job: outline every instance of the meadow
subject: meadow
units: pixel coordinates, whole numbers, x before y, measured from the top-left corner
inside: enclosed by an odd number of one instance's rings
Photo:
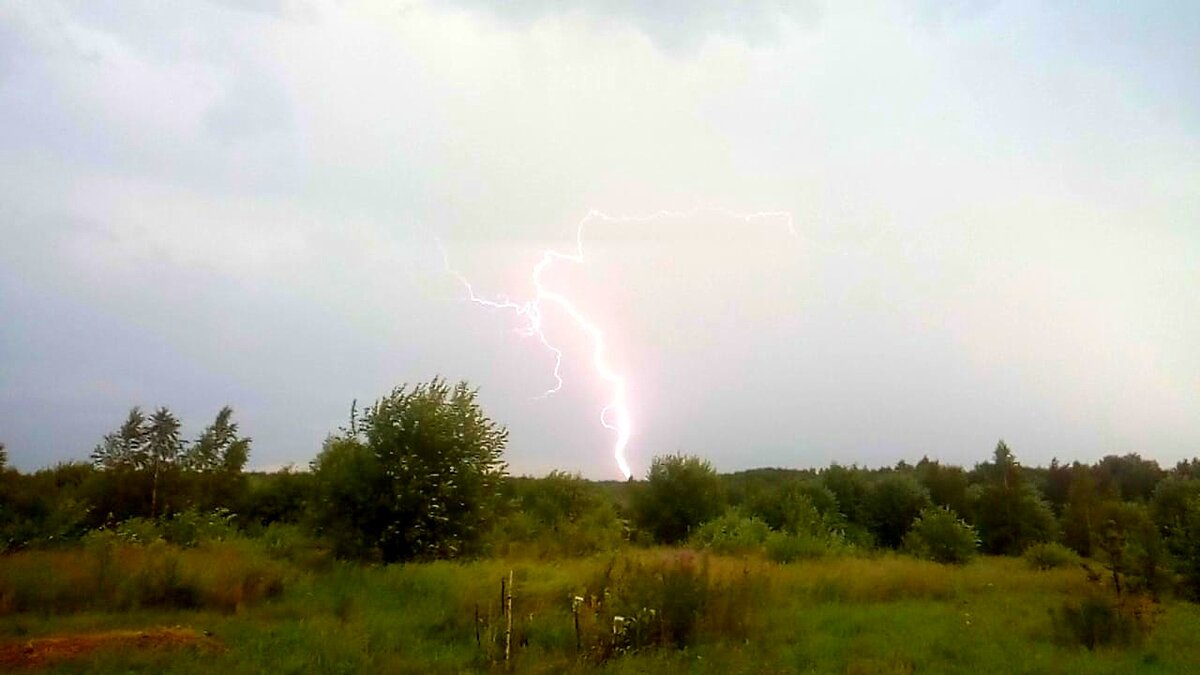
[[[518,557],[376,565],[337,561],[295,531],[281,530],[255,540],[239,536],[183,548],[157,541],[137,544],[98,536],[66,549],[22,552],[0,557],[0,666],[46,672],[327,672],[457,673],[486,671],[635,673],[654,672],[737,673],[1182,673],[1200,670],[1200,605],[1166,599],[1153,608],[1152,630],[1134,644],[1088,649],[1062,635],[1054,613],[1098,584],[1079,564],[1039,571],[1018,557],[980,556],[963,565],[945,565],[896,554],[829,556],[779,565],[756,553],[734,556],[663,547],[634,548],[579,558]],[[38,647],[49,636],[123,635],[158,629],[187,630],[198,639],[165,646],[99,642],[71,656]],[[501,588],[512,574],[512,621],[507,662]]]

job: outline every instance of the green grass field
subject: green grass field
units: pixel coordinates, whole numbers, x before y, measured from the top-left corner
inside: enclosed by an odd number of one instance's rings
[[[0,559],[0,642],[14,648],[48,636],[86,635],[97,631],[182,626],[210,636],[203,645],[157,649],[105,648],[39,665],[44,672],[348,672],[452,673],[512,669],[518,672],[883,673],[1200,673],[1200,606],[1167,599],[1159,606],[1151,633],[1137,645],[1089,650],[1056,639],[1051,613],[1069,599],[1088,592],[1090,583],[1082,568],[1033,571],[1021,559],[984,557],[963,566],[944,566],[900,556],[825,558],[780,566],[757,557],[718,557],[668,549],[637,549],[585,559],[440,562],[375,567],[268,555],[255,542],[235,541],[187,549],[136,547],[96,552],[96,547],[14,554]],[[653,646],[623,651],[599,647],[613,640],[612,615],[618,611],[632,616],[640,599],[661,604],[661,617],[680,601],[686,614],[689,592],[706,594],[687,647]],[[514,579],[511,663],[503,663],[500,582],[512,571]],[[596,597],[618,587],[632,589],[619,600]],[[581,597],[579,643],[571,604]],[[683,561],[687,574],[671,576]]]

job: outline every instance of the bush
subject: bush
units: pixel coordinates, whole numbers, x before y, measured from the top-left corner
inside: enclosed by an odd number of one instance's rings
[[[1028,547],[1022,557],[1031,568],[1039,570],[1047,570],[1065,567],[1074,566],[1080,563],[1080,557],[1071,549],[1056,542],[1039,542]]]
[[[902,544],[904,536],[924,509],[932,506],[928,492],[914,477],[904,474],[891,474],[881,479],[872,487],[867,500],[870,528],[880,545],[896,549]]]
[[[950,508],[924,508],[904,538],[904,548],[918,557],[946,564],[961,564],[966,562],[976,554],[979,543],[979,539],[974,528],[961,519]]]
[[[595,485],[576,475],[555,471],[542,479],[523,478],[511,479],[506,487],[512,494],[508,501],[509,508],[493,535],[492,552],[509,555],[523,543],[542,557],[585,556],[617,548],[625,538],[625,524],[619,519],[613,501]]]
[[[477,393],[464,382],[451,387],[437,377],[429,383],[399,387],[354,418],[350,433],[330,439],[313,465],[317,499],[312,505],[316,523],[321,531],[332,538],[339,554],[360,557],[379,557],[385,562],[424,558],[452,557],[477,552],[492,524],[506,467],[501,456],[508,432],[486,417],[476,401]]]
[[[744,639],[750,634],[751,610],[761,598],[766,582],[745,568],[719,570],[705,557],[685,551],[650,560],[616,559],[573,601],[579,614],[587,649],[596,660],[604,661],[614,656],[653,647],[686,648],[705,638]]]
[[[685,540],[697,526],[720,515],[724,510],[725,499],[721,480],[708,462],[694,456],[675,455],[654,457],[645,485],[640,486],[634,496],[634,508],[637,524],[661,543],[672,544]]]
[[[1120,600],[1105,593],[1095,591],[1081,598],[1068,600],[1058,612],[1051,611],[1056,633],[1060,641],[1085,647],[1090,650],[1103,646],[1124,646],[1138,643],[1148,635],[1152,628],[1157,609],[1153,602],[1143,596],[1128,596]]]
[[[765,546],[767,557],[774,562],[786,564],[799,560],[823,557],[838,548],[830,540],[806,534],[799,535],[780,532],[772,532],[766,539]]]
[[[690,540],[694,546],[711,550],[721,554],[738,554],[761,550],[770,533],[767,523],[753,517],[746,517],[731,509],[718,519],[709,521],[696,530]]]

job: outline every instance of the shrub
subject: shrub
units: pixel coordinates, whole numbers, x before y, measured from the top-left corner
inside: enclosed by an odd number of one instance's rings
[[[711,464],[696,457],[677,454],[654,458],[645,484],[634,494],[634,510],[638,526],[649,532],[660,543],[675,543],[685,540],[694,528],[723,513],[725,501],[722,483]]]
[[[933,507],[922,510],[909,532],[904,536],[904,548],[918,557],[941,563],[961,564],[967,562],[977,551],[979,540],[975,529],[960,518],[950,509]]]
[[[584,556],[617,548],[624,539],[626,526],[618,517],[613,501],[595,485],[576,475],[555,471],[542,479],[520,478],[510,480],[506,488],[513,493],[508,501],[509,509],[494,533],[493,552],[512,554],[515,544],[524,544],[543,557]]]
[[[932,506],[928,492],[914,477],[904,474],[893,474],[885,477],[875,484],[870,491],[867,502],[870,527],[880,545],[895,548],[901,545],[905,534],[925,508]]]
[[[720,571],[713,569],[707,557],[685,551],[649,560],[623,559],[614,561],[573,601],[581,619],[581,629],[586,636],[587,650],[601,662],[616,655],[656,647],[683,649],[695,644],[703,637],[744,638],[750,634],[751,610],[760,599],[765,585],[762,579],[745,568]]]
[[[452,557],[477,552],[494,524],[500,486],[507,470],[501,456],[507,441],[507,431],[487,417],[477,403],[477,392],[464,382],[451,386],[437,377],[428,383],[396,388],[352,420],[352,428],[346,435],[331,438],[313,464],[317,498],[312,505],[316,523],[321,532],[332,538],[340,555],[380,558],[385,562],[424,558]]]
[[[830,540],[806,534],[801,535],[773,532],[766,539],[765,546],[767,557],[771,560],[778,563],[789,563],[804,559],[819,558],[835,550],[836,546],[832,545]]]
[[[718,519],[709,521],[696,530],[689,541],[695,546],[708,549],[721,554],[737,554],[760,550],[770,534],[767,524],[757,518],[744,516],[732,509]]]
[[[1096,591],[1079,598],[1070,599],[1056,612],[1052,610],[1052,620],[1058,637],[1062,642],[1083,646],[1090,650],[1103,646],[1124,646],[1138,643],[1148,635],[1152,628],[1157,609],[1153,602],[1143,596],[1128,596],[1120,600],[1102,592]]]
[[[1028,547],[1022,557],[1031,568],[1039,570],[1047,570],[1077,565],[1080,561],[1080,557],[1071,549],[1056,542],[1039,542]]]

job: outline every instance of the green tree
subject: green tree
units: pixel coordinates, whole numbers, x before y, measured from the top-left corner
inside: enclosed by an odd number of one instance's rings
[[[869,524],[867,498],[869,491],[869,485],[863,471],[856,466],[846,467],[834,463],[820,473],[821,482],[836,496],[839,510],[848,523],[866,528]]]
[[[463,382],[452,387],[438,377],[428,383],[397,388],[360,414],[346,436],[332,439],[313,465],[320,498],[317,508],[318,522],[352,528],[362,548],[374,551],[386,562],[419,558],[452,557],[476,551],[492,521],[506,467],[502,458],[508,432],[487,417],[477,403],[477,392]]]
[[[1112,491],[1123,501],[1148,501],[1153,495],[1155,487],[1166,475],[1155,461],[1142,459],[1136,452],[1121,456],[1110,455],[1103,458],[1096,466],[1096,473],[1102,487],[1111,487]]]
[[[165,477],[173,472],[183,446],[180,434],[180,421],[167,407],[160,407],[149,419],[145,437],[145,451],[143,463],[147,466],[151,476],[151,517],[156,517],[159,512],[159,503],[160,485],[165,481]]]
[[[239,435],[237,423],[232,421],[233,410],[226,405],[218,413],[214,420],[180,456],[179,463],[186,475],[193,506],[208,510],[220,506],[231,507],[237,497],[244,492],[245,482],[242,472],[249,456],[251,439]]]
[[[146,456],[146,446],[148,429],[146,417],[138,406],[131,408],[125,420],[116,432],[105,435],[100,443],[91,454],[92,463],[99,469],[110,470],[129,470],[143,468],[147,465]]]
[[[1032,542],[1055,540],[1056,524],[1050,507],[1037,493],[1036,489],[1026,480],[1020,465],[1005,443],[1001,440],[996,448],[992,462],[979,465],[976,470],[982,481],[975,522],[980,532],[985,550],[992,553],[1018,555]]]
[[[1102,516],[1103,506],[1108,498],[1100,490],[1090,468],[1076,463],[1072,468],[1072,474],[1061,519],[1063,543],[1081,555],[1087,557],[1092,555],[1094,546],[1098,543],[1103,522]]]
[[[922,511],[932,506],[928,491],[911,475],[904,473],[890,473],[873,485],[867,499],[870,527],[872,533],[880,545],[897,549],[901,544],[904,536]]]
[[[674,454],[654,458],[645,483],[634,495],[634,512],[638,526],[660,543],[675,543],[685,540],[694,528],[722,514],[726,503],[722,482],[709,462],[693,456]]]
[[[949,508],[957,514],[966,514],[969,510],[968,490],[969,482],[967,474],[961,467],[945,465],[924,456],[915,468],[916,477],[927,490],[934,505]]]
[[[332,436],[327,438],[320,453],[312,463],[313,493],[310,510],[316,532],[330,541],[337,556],[345,558],[369,558],[379,556],[379,539],[391,521],[387,507],[389,499],[387,478],[374,452],[361,440],[352,436]]]
[[[916,556],[945,564],[963,564],[976,554],[979,542],[976,530],[957,516],[956,512],[944,507],[935,507],[922,510],[903,540],[905,549]]]
[[[539,553],[570,556],[587,555],[616,548],[624,538],[625,526],[619,518],[613,500],[595,485],[579,476],[558,471],[553,471],[544,478],[517,478],[508,480],[508,511],[497,534],[497,543],[503,547],[516,542],[533,545]]]

